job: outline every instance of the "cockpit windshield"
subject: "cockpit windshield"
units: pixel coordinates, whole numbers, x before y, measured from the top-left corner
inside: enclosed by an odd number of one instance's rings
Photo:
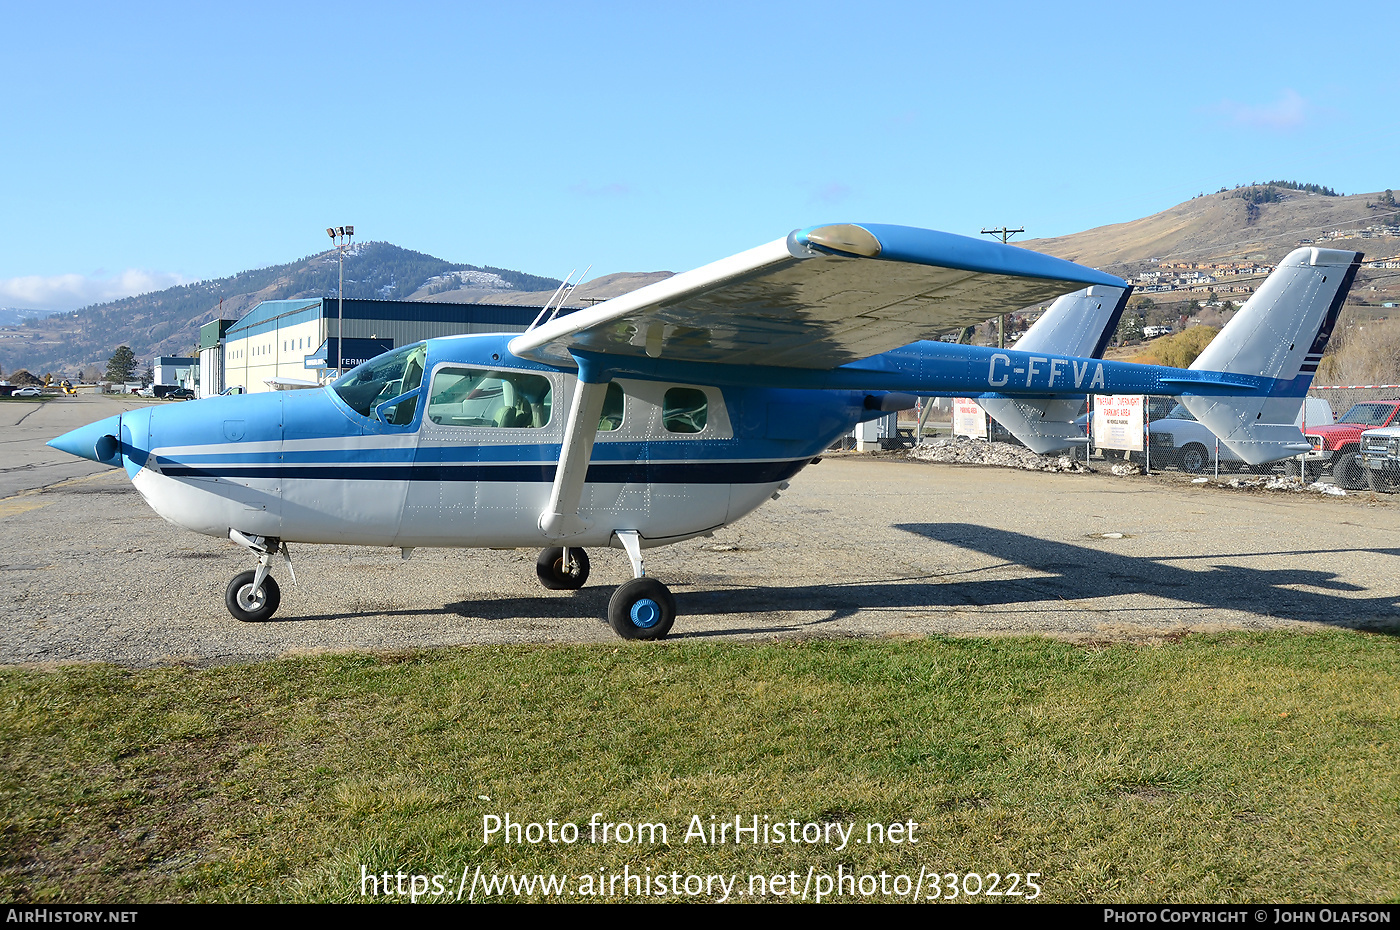
[[[362,415],[377,420],[376,405],[419,388],[422,381],[426,356],[426,343],[417,343],[390,352],[361,364],[333,383],[332,387],[347,405]],[[416,408],[417,396],[401,401],[388,413],[387,422],[401,424],[411,421]]]

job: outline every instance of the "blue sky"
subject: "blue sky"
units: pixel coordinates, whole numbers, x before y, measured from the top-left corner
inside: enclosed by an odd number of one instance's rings
[[[1025,225],[1028,237],[1057,235],[1152,214],[1201,192],[1272,177],[1310,181],[1353,193],[1400,187],[1400,128],[1393,108],[1400,77],[1393,50],[1400,18],[1396,5],[1236,4],[641,3],[39,4],[6,1],[1,73],[4,137],[0,144],[0,306],[56,309],[303,257],[328,247],[325,226],[353,223],[359,240],[385,240],[447,259],[558,277],[592,263],[592,276],[617,271],[684,270],[815,223],[844,220],[915,225],[974,235],[985,225]]]

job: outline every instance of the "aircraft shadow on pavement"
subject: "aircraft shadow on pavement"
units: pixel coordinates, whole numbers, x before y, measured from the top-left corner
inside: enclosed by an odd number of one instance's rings
[[[1377,629],[1400,634],[1400,595],[1388,593],[1356,597],[1369,589],[1342,579],[1334,572],[1306,568],[1262,569],[1228,563],[1261,556],[1304,561],[1310,556],[1351,554],[1378,559],[1400,557],[1400,549],[1331,549],[1175,556],[1160,559],[1130,556],[972,524],[952,523],[897,524],[896,528],[922,538],[980,553],[1000,561],[1003,566],[1024,566],[1042,575],[1015,579],[978,579],[979,568],[964,574],[942,574],[909,579],[840,582],[805,586],[677,592],[681,614],[751,613],[764,610],[828,612],[821,620],[792,627],[693,632],[680,628],[672,636],[726,635],[738,632],[783,632],[826,624],[865,609],[991,607],[1141,595],[1214,610],[1232,610],[1290,620],[1320,622],[1346,628]],[[1182,611],[1180,605],[1113,606],[1112,610],[1126,619],[1150,620],[1153,613]],[[1182,568],[1177,562],[1220,560],[1204,569]],[[1387,566],[1385,577],[1396,570]]]
[[[1060,602],[1063,610],[1075,610],[1072,602],[1139,594],[1172,602],[1110,608],[1124,619],[1150,622],[1154,613],[1180,613],[1186,605],[1400,634],[1400,594],[1387,593],[1356,597],[1370,590],[1324,570],[1300,568],[1266,569],[1226,563],[1268,557],[1304,561],[1310,556],[1352,555],[1380,560],[1400,556],[1400,549],[1326,549],[1225,554],[1196,554],[1158,558],[1137,557],[966,523],[896,524],[912,536],[986,555],[1000,564],[971,568],[968,572],[887,579],[857,580],[797,586],[674,587],[680,617],[670,639],[757,634],[816,633],[823,627],[864,610],[1013,607],[1044,602]],[[374,610],[351,614],[281,617],[282,622],[343,619],[358,616],[447,616],[512,625],[581,620],[603,624],[612,587],[593,585],[578,592],[462,601],[427,610]],[[821,614],[818,618],[780,624],[746,624],[708,630],[686,629],[686,616],[751,615],[764,612]],[[977,577],[988,569],[1021,566],[1039,573],[1034,577],[1007,579]],[[1216,561],[1202,569],[1181,567],[1180,563]]]

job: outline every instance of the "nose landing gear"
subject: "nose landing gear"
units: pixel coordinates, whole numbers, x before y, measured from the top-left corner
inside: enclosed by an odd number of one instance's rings
[[[280,587],[269,574],[273,557],[280,551],[295,584],[295,577],[288,548],[277,538],[246,535],[232,528],[229,534],[231,540],[251,550],[259,556],[258,568],[235,575],[226,589],[225,604],[232,616],[242,622],[262,622],[272,617],[280,605]]]

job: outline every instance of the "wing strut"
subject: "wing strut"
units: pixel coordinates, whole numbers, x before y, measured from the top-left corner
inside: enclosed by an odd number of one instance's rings
[[[579,505],[606,394],[609,379],[592,364],[579,358],[579,380],[575,389],[550,499],[538,522],[541,531],[551,540],[561,540],[580,535],[592,524],[579,515]],[[590,376],[602,377],[599,381],[591,380]]]

